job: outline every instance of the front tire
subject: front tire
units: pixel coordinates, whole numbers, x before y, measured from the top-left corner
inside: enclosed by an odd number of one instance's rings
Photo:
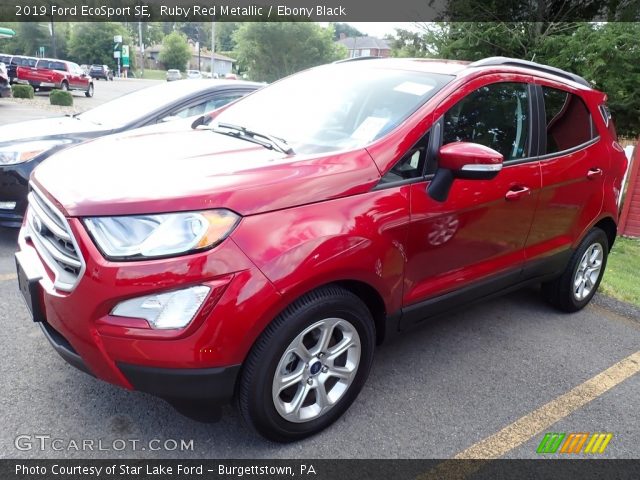
[[[92,98],[94,94],[94,85],[91,83],[90,83],[87,90],[85,92],[85,96],[89,98]]]
[[[596,227],[591,230],[580,243],[570,259],[562,275],[556,279],[542,285],[542,292],[546,299],[555,307],[566,312],[575,312],[582,309],[590,302],[599,286],[605,271],[609,250],[608,238],[604,231]]]
[[[68,91],[69,89],[69,84],[65,81],[63,81],[61,85],[61,90],[64,91]]]
[[[330,425],[346,411],[362,389],[370,371],[375,345],[375,329],[370,311],[356,295],[337,286],[326,286],[309,293],[294,302],[270,324],[255,343],[243,367],[237,391],[238,408],[244,420],[250,427],[269,440],[280,442],[296,441],[317,433]]]

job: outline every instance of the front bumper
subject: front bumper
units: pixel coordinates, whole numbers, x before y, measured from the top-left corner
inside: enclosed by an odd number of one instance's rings
[[[55,350],[70,364],[100,379],[125,388],[143,391],[171,400],[204,400],[221,404],[231,399],[240,367],[248,351],[266,323],[264,306],[279,297],[274,288],[230,238],[213,250],[175,258],[136,262],[109,262],[101,256],[78,219],[70,218],[69,223],[87,265],[84,273],[71,293],[54,288],[54,277],[27,234],[28,226],[23,227],[18,240],[20,254],[30,257],[28,262],[40,264],[42,277],[39,281],[39,299],[44,319],[42,327]],[[212,292],[192,322],[182,331],[167,330],[161,331],[143,328],[122,317],[109,315],[115,305],[125,299],[194,285],[205,284],[212,286]]]
[[[15,202],[15,207],[11,209],[4,209],[0,208],[0,226],[5,227],[20,227],[27,207],[28,183],[29,177],[34,168],[41,162],[35,161],[14,165],[0,166],[0,202]]]

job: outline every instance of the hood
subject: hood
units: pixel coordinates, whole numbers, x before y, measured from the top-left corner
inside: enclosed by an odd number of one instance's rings
[[[182,130],[170,132],[115,135],[90,141],[54,154],[34,171],[33,180],[70,216],[124,215],[219,208],[227,208],[243,215],[247,215],[295,206],[368,191],[379,179],[379,172],[366,150],[318,156],[286,155],[246,141],[204,130]]]
[[[76,136],[82,138],[90,137],[101,132],[105,132],[105,127],[90,122],[84,121],[76,117],[68,117],[57,117],[34,120],[11,124],[0,127],[0,143],[15,143],[21,141],[39,140],[54,137],[58,138],[66,136],[72,137]]]

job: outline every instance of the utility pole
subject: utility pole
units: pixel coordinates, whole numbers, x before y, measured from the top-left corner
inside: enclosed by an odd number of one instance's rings
[[[50,24],[51,43],[53,59],[57,57],[56,39],[55,36],[54,24],[53,17],[51,17]]]
[[[144,77],[144,60],[145,62],[144,47],[142,33],[142,23],[140,20],[138,23],[138,27],[139,45],[141,57],[141,69],[142,73],[141,76]]]
[[[211,54],[211,75],[214,79],[215,71],[215,21],[212,21],[212,33]]]

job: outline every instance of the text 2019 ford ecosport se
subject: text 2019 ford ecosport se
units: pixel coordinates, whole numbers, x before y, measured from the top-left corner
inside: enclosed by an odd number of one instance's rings
[[[368,376],[376,343],[447,309],[533,282],[542,283],[545,297],[562,310],[575,311],[587,305],[598,288],[616,232],[621,184],[627,165],[602,93],[594,90],[580,77],[549,67],[502,57],[473,63],[388,59],[340,62],[299,73],[256,92],[196,123],[191,130],[157,134],[131,134],[94,140],[59,153],[36,169],[32,177],[29,207],[16,254],[20,287],[33,314],[54,347],[67,361],[101,379],[123,387],[152,393],[176,403],[214,404],[235,399],[246,422],[264,436],[277,441],[293,441],[322,430],[342,415],[356,398]],[[100,156],[113,151],[127,152],[108,161]]]

